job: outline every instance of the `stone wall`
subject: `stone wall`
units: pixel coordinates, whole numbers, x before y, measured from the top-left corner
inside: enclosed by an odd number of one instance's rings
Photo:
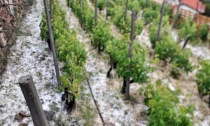
[[[25,15],[26,11],[28,8],[28,6],[27,1],[23,0],[0,0],[0,74],[4,71],[6,64],[7,60],[7,56],[9,53],[9,48],[14,44],[15,40],[15,33],[18,32],[18,28],[21,22]]]

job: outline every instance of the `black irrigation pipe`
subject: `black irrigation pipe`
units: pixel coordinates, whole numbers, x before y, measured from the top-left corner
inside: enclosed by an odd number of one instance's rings
[[[103,126],[105,126],[105,123],[99,108],[97,104],[97,102],[92,91],[92,89],[89,82],[89,78],[86,77],[86,80],[90,90],[91,94],[92,97],[96,107],[98,111],[100,117],[103,124]]]

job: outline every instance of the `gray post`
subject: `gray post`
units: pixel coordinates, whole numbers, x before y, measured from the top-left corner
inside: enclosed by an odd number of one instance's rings
[[[199,1],[197,1],[196,10],[197,11],[196,14],[196,22],[198,22],[198,17],[199,11],[198,7]]]
[[[146,0],[144,6],[143,5],[143,10],[146,8],[148,1],[149,0]]]
[[[21,88],[22,92],[24,96],[29,109],[33,120],[34,125],[37,126],[48,126],[47,120],[41,105],[38,94],[35,87],[33,83],[33,79],[32,79],[31,75],[26,75],[28,76],[24,76],[19,78],[19,82],[18,82]]]
[[[134,11],[132,11],[132,15],[130,16],[132,16],[131,25],[130,40],[130,43],[128,52],[128,56],[130,60],[130,63],[128,67],[128,71],[132,70],[131,69],[132,54],[133,46],[134,34],[135,28],[134,30],[135,26],[135,17],[136,15]],[[129,100],[130,98],[130,77],[126,78],[126,99]]]
[[[172,23],[172,27],[173,29],[175,25],[178,17],[181,4],[181,0],[179,0],[179,4],[176,11],[176,14]]]
[[[95,27],[97,24],[97,10],[98,2],[99,1],[95,0]]]
[[[126,22],[127,15],[128,5],[128,0],[126,0],[126,5],[124,15],[124,22]]]
[[[164,10],[165,0],[164,0],[162,4],[161,14],[160,19],[158,30],[158,32],[157,36],[156,41],[159,41],[160,35],[162,24],[162,18],[164,14]],[[156,44],[155,45],[156,47]]]
[[[50,17],[48,9],[47,2],[48,1],[44,0],[45,11],[46,15],[47,23],[49,33],[50,41],[50,45],[52,50],[53,56],[53,58],[55,69],[57,81],[58,86],[61,84],[59,74],[59,70],[57,60],[56,54],[55,51],[56,53],[54,43],[54,38],[52,34],[52,30],[51,26]]]
[[[80,21],[82,29],[83,29],[83,24],[82,15],[80,15]],[[78,1],[80,2],[80,11],[82,11],[82,0]]]
[[[108,0],[106,0],[106,20],[108,20]]]
[[[52,16],[52,12],[53,0],[50,0],[50,19],[54,18]]]

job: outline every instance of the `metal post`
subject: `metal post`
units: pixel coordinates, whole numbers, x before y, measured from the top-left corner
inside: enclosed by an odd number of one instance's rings
[[[106,20],[108,20],[108,0],[106,0]]]
[[[126,6],[124,14],[124,22],[126,22],[127,15],[128,5],[128,0],[126,0]]]
[[[196,10],[197,11],[196,14],[196,22],[198,22],[198,17],[199,11],[198,7],[199,1],[197,1]]]
[[[54,18],[53,17],[52,12],[53,0],[50,0],[50,19]]]
[[[97,24],[97,10],[98,2],[99,1],[95,0],[95,27]]]
[[[52,30],[51,26],[49,13],[48,9],[47,2],[48,1],[44,0],[45,11],[46,15],[47,23],[49,34],[50,39],[50,43],[53,55],[53,58],[55,69],[57,81],[58,86],[60,86],[61,82],[60,83],[59,70],[57,60],[56,53],[54,52],[56,52],[54,44],[54,39],[52,34]]]
[[[178,17],[181,4],[181,0],[179,0],[179,4],[176,11],[176,14],[172,23],[172,27],[173,29],[175,25]]]
[[[83,24],[82,15],[80,15],[80,20],[81,26],[83,29]],[[82,11],[82,0],[80,0],[80,11]]]
[[[164,14],[164,10],[165,0],[164,0],[162,4],[161,14],[160,19],[158,30],[157,38],[156,41],[159,41],[160,35],[162,24],[162,19]],[[156,45],[155,44],[155,46],[156,46]]]
[[[134,35],[135,27],[135,17],[136,15],[134,11],[132,11],[132,15],[130,16],[132,16],[131,25],[130,40],[130,42],[128,56],[130,60],[130,63],[128,67],[128,71],[132,70],[131,69],[132,54],[133,46]],[[126,99],[129,100],[130,98],[130,77],[126,78]]]
[[[31,75],[26,75],[28,76],[24,76],[19,78],[19,82],[18,82],[22,91],[22,92],[24,96],[29,109],[33,120],[34,125],[37,126],[48,126],[48,123],[45,115],[41,104],[39,98],[38,94],[35,87],[33,83],[33,79],[32,79]]]

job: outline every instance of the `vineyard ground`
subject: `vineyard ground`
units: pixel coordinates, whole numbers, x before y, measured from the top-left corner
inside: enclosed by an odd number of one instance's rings
[[[41,20],[41,14],[43,11],[42,1],[37,0],[30,13],[26,16],[21,30],[32,33],[30,36],[19,36],[17,39],[16,44],[12,47],[7,66],[6,71],[0,78],[1,85],[0,86],[0,111],[4,114],[0,118],[0,125],[10,125],[15,126],[19,124],[18,122],[14,120],[16,114],[22,111],[26,113],[30,113],[28,109],[21,91],[17,83],[19,77],[31,73],[37,89],[44,109],[50,112],[54,112],[55,118],[49,123],[52,125],[62,124],[67,125],[84,125],[84,119],[81,119],[79,110],[81,106],[86,106],[80,100],[77,107],[71,115],[68,115],[63,109],[63,105],[60,101],[61,93],[57,92],[55,83],[53,62],[52,57],[45,42],[40,39],[39,32],[40,34],[39,24]],[[135,84],[131,84],[131,90],[132,102],[126,102],[120,93],[120,88],[122,83],[122,79],[117,78],[115,74],[113,74],[111,79],[106,79],[106,73],[109,67],[108,57],[103,53],[99,55],[91,45],[90,40],[90,35],[85,33],[81,28],[76,17],[66,5],[65,1],[61,1],[61,4],[67,12],[66,19],[69,22],[71,30],[75,30],[78,34],[78,38],[80,42],[85,44],[88,55],[85,67],[87,72],[92,89],[101,113],[107,125],[127,125],[131,124],[143,126],[146,125],[146,117],[143,113],[148,109],[143,102],[143,96],[139,96],[138,90],[141,85]],[[194,113],[195,126],[208,126],[210,123],[210,111],[205,102],[199,97],[194,80],[195,78],[196,69],[192,72],[188,74],[182,74],[181,79],[179,80],[175,80],[169,75],[170,67],[163,67],[156,63],[157,70],[149,75],[153,83],[158,80],[162,80],[172,90],[180,88],[183,90],[179,97],[182,104],[186,105],[190,103],[195,104],[196,109]],[[191,46],[189,45],[186,47],[191,49],[193,55],[191,59],[192,64],[198,65],[198,57],[202,59],[203,58],[209,59],[210,53],[207,47],[199,46]],[[86,82],[82,83],[85,87],[84,93],[86,100],[90,100],[88,103],[95,114],[94,123],[97,126],[102,124],[92,100],[88,96],[90,93]],[[147,49],[151,51],[151,46],[149,40],[147,29],[149,27],[145,27],[141,35],[137,36],[137,39],[140,44],[144,44]],[[26,123],[33,126],[31,118],[24,118],[20,123]],[[114,25],[110,28],[115,32],[116,36],[120,35],[119,31]],[[174,39],[177,39],[177,32],[173,31]],[[148,61],[152,60],[148,56]],[[61,68],[63,63],[59,63]]]

